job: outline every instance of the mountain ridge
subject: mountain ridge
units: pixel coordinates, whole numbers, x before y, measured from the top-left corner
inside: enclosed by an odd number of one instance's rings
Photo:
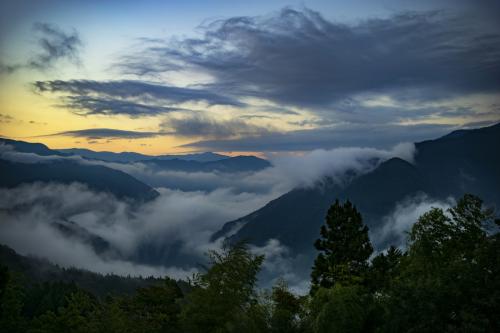
[[[208,162],[222,160],[231,157],[225,155],[209,152],[169,155],[171,154],[163,155],[149,155],[133,152],[121,152],[117,153],[108,151],[94,151],[89,149],[77,148],[70,148],[66,149],[59,149],[56,151],[67,154],[80,156],[88,158],[111,162],[118,162],[122,163],[131,162],[136,162],[155,159],[162,160],[168,160],[177,159],[189,161]]]
[[[121,199],[130,199],[142,201],[149,201],[159,196],[158,192],[152,188],[126,173],[121,171],[98,165],[85,165],[77,163],[73,161],[60,160],[49,163],[37,163],[31,164],[14,162],[0,159],[0,187],[12,188],[22,184],[38,182],[53,182],[65,184],[70,184],[74,182],[82,183],[86,185],[92,190],[110,193]]]
[[[497,190],[500,186],[500,158],[490,151],[489,143],[500,142],[500,123],[492,126],[463,132],[417,143],[414,164],[398,158],[392,158],[381,163],[377,168],[355,179],[344,188],[337,186],[306,188],[296,188],[269,203],[263,207],[241,218],[225,223],[222,228],[213,235],[212,239],[223,237],[226,232],[231,234],[228,238],[234,241],[243,239],[261,247],[270,239],[276,239],[296,253],[312,250],[312,244],[318,236],[326,211],[335,199],[349,200],[355,204],[363,216],[366,224],[372,229],[380,228],[382,218],[391,212],[397,203],[421,194],[425,194],[434,199],[445,199],[451,196],[458,198],[468,191],[481,196],[487,204],[500,206],[500,195]]]

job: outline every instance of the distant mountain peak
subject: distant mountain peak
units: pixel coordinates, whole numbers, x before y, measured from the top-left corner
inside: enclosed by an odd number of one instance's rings
[[[32,153],[43,156],[56,155],[66,155],[64,153],[49,149],[47,146],[41,143],[34,143],[2,138],[0,138],[0,144],[5,144],[13,147],[15,151],[26,153]]]
[[[66,149],[59,149],[58,151],[66,154],[77,155],[81,156],[85,158],[100,160],[110,162],[117,162],[121,163],[136,162],[154,159],[163,160],[171,160],[176,159],[188,161],[207,162],[217,161],[229,158],[229,156],[219,154],[211,152],[193,153],[170,155],[149,155],[133,152],[121,152],[117,153],[108,151],[95,151],[83,148],[70,148]]]

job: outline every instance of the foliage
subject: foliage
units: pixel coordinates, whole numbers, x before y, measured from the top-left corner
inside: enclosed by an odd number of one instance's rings
[[[22,315],[22,311],[24,295],[24,291],[21,287],[18,276],[7,270],[4,266],[0,266],[0,323],[0,327],[7,332],[15,333],[24,331],[26,327],[26,322]]]
[[[447,211],[435,208],[422,215],[412,228],[408,236],[408,246],[405,252],[393,247],[373,258],[366,272],[366,283],[356,283],[362,274],[355,270],[348,271],[347,278],[330,273],[340,271],[334,267],[340,262],[339,258],[345,258],[344,251],[359,243],[359,238],[355,232],[348,233],[339,227],[336,235],[331,226],[347,222],[346,216],[352,216],[350,221],[356,221],[359,230],[360,219],[350,207],[347,215],[344,208],[336,203],[331,209],[335,209],[336,222],[327,220],[327,225],[321,229],[321,236],[331,242],[321,243],[318,249],[325,252],[324,248],[331,249],[327,255],[318,255],[321,265],[315,265],[316,272],[321,268],[320,274],[313,276],[313,284],[317,289],[312,295],[310,306],[309,325],[313,332],[333,331],[424,332],[496,332],[500,330],[498,315],[500,308],[500,257],[499,234],[485,231],[492,226],[493,212],[482,207],[482,200],[472,195],[465,195],[455,206]],[[324,288],[316,277],[321,277],[331,275]],[[337,259],[328,261],[326,257]]]
[[[181,309],[179,300],[183,298],[183,294],[176,282],[167,278],[162,285],[148,287],[139,289],[134,297],[127,302],[123,300],[125,312],[135,328],[139,332],[143,331],[154,332],[179,332],[179,316]]]
[[[303,329],[301,319],[303,319],[304,315],[303,303],[300,297],[293,294],[288,288],[286,281],[280,279],[272,289],[271,298],[271,305],[270,316],[269,331],[278,333],[295,332],[301,332]]]
[[[339,203],[337,199],[327,212],[326,220],[326,224],[321,227],[320,232],[321,238],[317,240],[314,245],[316,249],[320,252],[315,261],[311,275],[312,279],[312,290],[313,294],[319,287],[328,288],[332,287],[337,283],[349,284],[362,282],[365,273],[368,266],[368,259],[373,251],[368,234],[368,228],[363,224],[361,215],[353,205],[348,201],[344,204]]]
[[[96,309],[97,305],[95,298],[83,291],[77,291],[69,296],[67,299],[67,306],[61,307],[55,312],[49,311],[36,318],[33,322],[31,332],[52,332],[56,333],[71,332],[91,332],[94,322],[89,319]]]
[[[467,194],[452,208],[445,212],[440,209],[434,208],[420,217],[410,232],[408,254],[401,261],[399,274],[393,279],[394,284],[388,291],[385,300],[387,330],[398,331],[462,331],[473,332],[496,331],[500,330],[498,316],[500,300],[500,283],[498,278],[500,271],[498,235],[488,235],[483,227],[486,223],[490,223],[493,216],[491,211],[483,209],[481,199]]]
[[[122,295],[126,294],[130,295],[134,294],[137,289],[161,283],[161,279],[150,277],[144,278],[125,276],[120,276],[112,274],[103,275],[85,270],[73,268],[62,268],[47,261],[39,258],[20,256],[11,249],[4,245],[0,245],[0,262],[7,266],[11,270],[22,274],[26,280],[32,281],[39,284],[47,283],[49,284],[57,282],[76,285],[100,298],[110,295]]]
[[[365,320],[367,316],[366,303],[366,297],[363,293],[361,287],[355,285],[347,286],[343,286],[338,283],[331,288],[320,288],[315,294],[311,303],[311,311],[312,331],[316,333],[331,332],[361,332],[364,326]]]
[[[194,275],[193,284],[193,290],[188,296],[181,315],[184,329],[188,332],[227,332],[249,330],[248,314],[255,312],[256,295],[254,290],[257,274],[263,261],[263,256],[253,256],[243,242],[232,245],[225,244],[222,252],[209,252],[211,266],[206,273]]]
[[[390,289],[393,281],[400,273],[400,263],[405,254],[399,249],[393,246],[391,246],[386,253],[382,252],[372,259],[371,266],[368,273],[367,283],[372,292],[384,292]]]

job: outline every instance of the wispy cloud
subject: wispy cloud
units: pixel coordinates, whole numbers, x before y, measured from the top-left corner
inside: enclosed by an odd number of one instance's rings
[[[395,204],[394,209],[387,215],[383,217],[379,227],[370,231],[370,236],[372,241],[378,249],[384,249],[392,245],[402,248],[406,247],[407,234],[411,229],[414,223],[416,223],[419,217],[432,208],[438,208],[445,210],[449,208],[455,204],[455,200],[451,197],[446,200],[438,200],[421,193],[413,197],[406,198]]]
[[[161,125],[164,130],[178,136],[187,137],[201,137],[217,139],[235,137],[248,136],[252,136],[270,133],[272,129],[261,126],[254,125],[242,120],[237,119],[221,120],[199,113],[194,113],[188,117],[178,118],[169,117]]]
[[[245,104],[234,99],[205,89],[199,89],[171,86],[155,83],[132,80],[100,81],[86,80],[72,80],[66,81],[57,80],[53,81],[38,81],[32,84],[37,93],[58,93],[65,94],[61,99],[61,106],[69,109],[76,114],[85,116],[98,114],[105,115],[126,115],[131,117],[150,116],[177,111],[190,111],[178,105],[191,102],[197,103],[202,102],[208,106],[221,105],[236,107],[243,107]]]
[[[1,114],[0,112],[0,123],[10,123],[15,119],[11,116],[6,114]]]
[[[72,80],[68,81],[56,80],[54,81],[38,81],[34,83],[35,88],[40,92],[59,92],[68,93],[74,95],[90,95],[94,94],[111,97],[128,98],[137,98],[141,100],[154,99],[172,103],[178,103],[202,101],[206,102],[210,105],[224,105],[243,106],[243,104],[233,99],[207,90],[182,87],[171,86],[141,81],[133,80],[101,81],[87,80]]]
[[[78,64],[80,60],[79,55],[80,48],[82,47],[82,41],[77,31],[73,29],[71,32],[64,31],[55,25],[47,23],[38,22],[34,24],[33,28],[38,37],[38,45],[40,46],[40,50],[29,63],[30,67],[38,69],[46,69],[52,66],[57,61],[61,59],[66,59]]]
[[[124,100],[105,98],[86,96],[78,95],[76,96],[69,96],[62,99],[63,103],[60,106],[71,110],[75,114],[83,116],[96,115],[105,115],[109,116],[116,115],[126,115],[132,117],[132,118],[144,116],[153,116],[170,112],[185,111],[183,108],[170,107],[142,104]]]
[[[164,133],[158,132],[150,132],[132,131],[115,129],[103,128],[94,128],[90,129],[86,129],[59,132],[43,136],[61,136],[80,137],[90,139],[137,139],[155,137],[155,136],[164,135]]]
[[[80,52],[83,46],[83,43],[79,34],[75,29],[69,31],[65,31],[56,25],[43,22],[38,22],[33,25],[33,30],[37,43],[38,49],[34,50],[30,59],[26,63],[16,64],[0,64],[0,72],[5,73],[11,73],[23,68],[39,70],[46,70],[52,68],[58,62],[62,60],[66,60],[78,65],[81,63],[80,56]]]

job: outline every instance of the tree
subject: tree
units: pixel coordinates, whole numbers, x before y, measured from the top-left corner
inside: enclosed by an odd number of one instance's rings
[[[408,254],[401,258],[400,272],[383,301],[386,310],[383,331],[402,331],[427,332],[431,331],[454,332],[496,332],[500,330],[500,322],[498,318],[498,312],[500,308],[500,250],[498,235],[488,235],[483,228],[485,224],[490,223],[493,217],[492,212],[482,207],[482,201],[475,196],[465,195],[457,204],[446,212],[436,207],[421,216],[410,232]]]
[[[45,282],[31,285],[30,287],[25,290],[26,295],[22,313],[29,318],[32,318],[43,314],[48,311],[56,312],[60,307],[66,307],[71,295],[79,291],[79,288],[73,283],[70,284],[61,282]]]
[[[283,333],[301,332],[300,322],[300,318],[302,310],[302,306],[300,298],[289,291],[287,284],[284,280],[280,279],[272,288],[271,299],[272,307],[270,319],[270,332]]]
[[[22,332],[25,330],[26,322],[22,315],[22,310],[24,303],[25,294],[19,280],[19,277],[4,266],[0,264],[0,327],[3,331],[15,333],[16,332]]]
[[[386,290],[390,288],[392,283],[392,280],[397,277],[399,273],[400,261],[404,255],[401,250],[393,246],[391,246],[385,253],[381,253],[372,259],[368,274],[367,282],[372,292],[378,292]]]
[[[265,257],[252,255],[245,243],[238,243],[233,245],[225,244],[221,252],[211,251],[209,255],[211,266],[206,273],[194,275],[193,284],[193,289],[187,298],[182,310],[181,317],[182,325],[185,332],[223,332],[246,331],[251,332],[256,330],[252,325],[254,321],[248,319],[248,314],[254,314],[258,312],[255,308],[257,303],[254,288],[257,280],[256,276]]]
[[[321,227],[320,232],[321,237],[314,244],[315,248],[320,252],[315,260],[311,276],[312,282],[311,293],[314,293],[319,287],[330,288],[339,282],[346,284],[361,283],[368,264],[367,261],[373,250],[368,234],[368,227],[363,224],[361,215],[353,205],[348,200],[342,205],[337,199],[334,204],[329,208],[326,218],[326,224]]]
[[[319,288],[312,298],[310,318],[311,322],[311,328],[314,333],[327,333],[344,332],[349,333],[362,332],[367,318],[369,305],[368,299],[361,287],[356,285],[344,286],[340,284],[335,284],[331,289]]]
[[[145,329],[142,321],[137,320],[137,314],[131,314],[130,312],[126,312],[123,308],[123,304],[127,298],[111,297],[106,297],[106,300],[100,304],[99,308],[96,310],[92,319],[94,323],[95,329],[97,332],[110,333],[118,333],[145,332],[143,331],[153,332],[152,327],[148,327]]]
[[[31,330],[35,332],[49,332],[53,333],[74,332],[91,332],[95,331],[95,321],[93,320],[98,304],[97,300],[91,295],[84,291],[80,290],[67,297],[67,305],[64,307],[60,307],[56,312],[48,311],[33,320]]]
[[[182,291],[174,280],[166,278],[161,285],[147,287],[138,289],[134,297],[130,301],[126,302],[128,315],[132,320],[133,324],[137,331],[160,332],[179,332],[180,330],[178,321],[181,309],[179,302],[183,297]]]

